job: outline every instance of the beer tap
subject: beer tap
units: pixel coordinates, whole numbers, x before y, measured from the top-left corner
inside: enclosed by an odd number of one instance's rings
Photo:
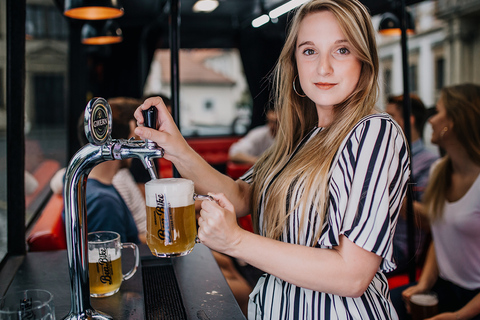
[[[112,114],[110,106],[104,98],[93,98],[87,105],[85,111],[84,126],[86,137],[90,143],[81,148],[72,158],[66,170],[65,177],[65,186],[63,194],[64,201],[68,264],[71,284],[71,308],[69,314],[63,319],[112,319],[112,317],[96,310],[90,305],[90,295],[88,265],[87,221],[86,200],[85,194],[88,175],[94,167],[100,163],[111,160],[120,160],[130,158],[137,158],[141,160],[153,179],[157,178],[153,159],[163,157],[164,151],[152,141],[117,139],[111,139],[112,121]],[[155,111],[147,110],[146,124],[155,128],[156,120]]]
[[[144,119],[144,126],[146,126],[150,128],[158,129],[157,124],[157,111],[156,107],[153,106],[146,110],[142,110],[142,112]],[[152,179],[152,180],[157,178],[157,172],[154,165],[154,162],[150,161],[145,161],[144,164],[150,175]],[[145,144],[148,149],[155,150],[159,148],[157,144],[153,141],[146,139]]]

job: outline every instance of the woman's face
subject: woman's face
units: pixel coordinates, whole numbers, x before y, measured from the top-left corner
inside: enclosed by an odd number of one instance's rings
[[[333,106],[345,100],[355,89],[359,80],[362,64],[353,53],[352,46],[344,35],[336,18],[330,11],[322,11],[309,14],[300,22],[295,54],[301,87],[305,94],[317,105],[317,109],[333,109]]]
[[[444,146],[445,140],[449,139],[452,135],[453,124],[451,120],[448,116],[444,105],[441,99],[436,103],[436,114],[434,115],[428,120],[432,127],[432,131],[431,142],[442,147]]]

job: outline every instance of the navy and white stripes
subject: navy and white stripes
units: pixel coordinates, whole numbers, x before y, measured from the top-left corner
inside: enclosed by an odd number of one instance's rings
[[[342,234],[357,245],[382,257],[380,268],[364,294],[357,298],[348,298],[301,288],[268,274],[264,275],[259,281],[250,296],[249,319],[396,319],[397,316],[389,299],[388,285],[382,271],[392,270],[395,266],[392,257],[393,252],[392,241],[398,215],[406,190],[406,185],[409,174],[409,163],[408,148],[400,128],[386,114],[374,114],[366,117],[359,122],[343,142],[330,170],[329,193],[329,205],[324,225],[320,226],[319,214],[315,210],[311,209],[303,215],[299,208],[291,214],[287,221],[287,226],[281,238],[282,241],[301,245],[310,245],[321,227],[322,233],[316,247],[327,249],[339,245],[339,238]],[[312,131],[304,141],[311,143],[311,138],[322,130],[319,128]],[[251,182],[253,171],[249,171],[241,178],[247,182]],[[287,202],[293,203],[301,197],[299,193],[291,195]],[[263,203],[260,203],[260,232],[262,235]],[[305,223],[300,224],[300,219],[304,219]],[[301,224],[303,229],[298,229]]]

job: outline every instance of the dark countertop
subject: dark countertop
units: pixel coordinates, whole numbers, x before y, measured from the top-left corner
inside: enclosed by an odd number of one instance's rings
[[[194,249],[188,256],[173,258],[157,258],[152,255],[146,245],[139,246],[141,259],[139,268],[134,276],[129,280],[123,282],[119,292],[108,298],[91,298],[91,305],[97,310],[108,314],[115,319],[146,319],[145,296],[150,301],[150,295],[145,293],[143,283],[146,270],[160,270],[160,275],[164,274],[163,269],[173,270],[180,293],[187,319],[245,319],[226,281],[209,249],[201,244],[196,244]],[[70,282],[66,250],[46,252],[29,252],[26,256],[13,281],[7,292],[29,289],[44,289],[50,291],[54,296],[56,319],[62,319],[70,312]],[[133,256],[130,249],[122,254],[122,265],[124,272],[130,268],[133,263]],[[155,279],[151,286],[157,291],[162,291],[167,286]],[[164,308],[170,308],[168,302]],[[157,319],[163,319],[162,315]]]

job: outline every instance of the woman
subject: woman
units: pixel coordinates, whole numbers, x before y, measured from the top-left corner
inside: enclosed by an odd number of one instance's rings
[[[480,134],[478,127],[480,120],[480,85],[466,84],[443,88],[436,107],[437,113],[429,120],[433,130],[431,141],[443,149],[447,153],[432,169],[431,177],[424,198],[424,207],[430,218],[433,242],[429,250],[422,274],[417,284],[402,291],[403,299],[407,302],[413,294],[426,292],[431,290],[437,293],[439,300],[439,308],[440,314],[432,319],[480,319],[480,202],[478,196],[480,192]]]
[[[135,130],[140,137],[154,140],[165,149],[165,158],[173,162],[182,176],[194,181],[199,193],[211,192],[217,202],[203,201],[198,233],[201,242],[214,250],[240,259],[266,272],[260,279],[250,296],[249,319],[384,319],[397,318],[388,296],[388,285],[383,273],[395,267],[392,258],[392,238],[398,214],[405,192],[409,170],[407,147],[400,128],[385,114],[377,114],[374,109],[377,93],[378,60],[374,32],[367,9],[357,0],[315,0],[305,4],[297,11],[276,68],[273,82],[276,87],[275,105],[279,119],[279,130],[274,144],[242,178],[235,181],[215,171],[188,146],[159,99],[146,100],[135,113],[137,120],[142,123],[141,110],[156,105],[159,110],[159,131],[140,127]],[[243,230],[236,223],[236,218],[252,213],[257,235]]]

